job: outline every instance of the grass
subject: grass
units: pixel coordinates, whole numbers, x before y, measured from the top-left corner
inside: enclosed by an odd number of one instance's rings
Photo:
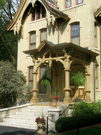
[[[93,127],[79,130],[79,135],[101,135],[101,126],[95,126],[97,127]],[[62,133],[58,134],[59,135],[77,135],[77,131],[72,131],[70,132],[64,133],[60,134]]]

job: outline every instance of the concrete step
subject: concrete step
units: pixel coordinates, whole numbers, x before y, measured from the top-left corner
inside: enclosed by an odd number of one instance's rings
[[[42,114],[45,118],[47,116],[48,108],[49,110],[50,106],[28,106],[28,107],[20,109],[21,110],[16,111],[16,112],[15,114],[11,114],[7,117],[9,118],[4,118],[2,123],[0,123],[0,125],[10,126],[23,128],[32,129],[36,130],[37,128],[37,122],[36,124],[35,119],[38,117],[42,117]]]
[[[37,125],[33,125],[25,124],[14,123],[4,122],[0,122],[0,126],[4,126],[13,127],[17,127],[21,128],[30,129],[37,130]]]

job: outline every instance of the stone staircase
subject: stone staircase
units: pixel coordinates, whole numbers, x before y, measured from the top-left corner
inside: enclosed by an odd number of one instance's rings
[[[0,125],[5,126],[17,127],[22,128],[32,129],[36,130],[37,129],[37,125],[35,121],[36,117],[40,117],[44,116],[46,119],[47,115],[47,112],[50,107],[49,105],[45,106],[35,105],[33,106],[32,104],[31,106],[27,106],[23,108],[18,109],[15,113],[10,113],[10,114],[5,117],[7,118],[3,118],[3,122],[0,122]]]

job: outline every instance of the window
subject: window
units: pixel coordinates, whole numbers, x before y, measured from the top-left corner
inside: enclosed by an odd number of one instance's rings
[[[98,89],[98,67],[99,66],[95,65],[95,88]]]
[[[97,44],[97,25],[95,23],[94,30],[95,36],[94,34],[95,42],[95,47],[97,48],[98,47]]]
[[[77,4],[83,3],[83,0],[77,0]]]
[[[66,8],[71,6],[71,0],[66,0]]]
[[[75,24],[71,25],[71,39],[72,43],[77,44],[75,45],[79,45],[80,37],[80,35],[79,24]]]
[[[33,67],[31,67],[33,66],[29,67],[29,77],[28,84],[31,89],[33,89]]]
[[[40,43],[42,43],[42,41],[47,39],[47,29],[42,29],[40,32]]]
[[[35,20],[42,19],[40,18],[45,18],[46,16],[46,11],[44,7],[41,3],[37,1],[35,4],[35,8],[33,9],[32,16],[32,21]]]
[[[46,66],[41,66],[40,69],[40,93],[46,93],[46,88],[48,87],[41,85],[41,80],[44,75],[46,75],[47,69],[46,71]]]
[[[30,35],[30,45],[29,49],[35,49],[36,47],[36,32],[31,32]]]

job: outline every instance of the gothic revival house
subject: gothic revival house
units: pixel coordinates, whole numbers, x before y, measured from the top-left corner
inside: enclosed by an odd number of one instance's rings
[[[100,56],[101,50],[101,0],[22,0],[22,1],[15,15],[13,20],[6,29],[9,31],[13,31],[15,35],[17,33],[19,38],[18,43],[18,58],[17,69],[22,70],[24,74],[27,78],[27,83],[32,89],[33,93],[33,97],[31,100],[32,103],[40,102],[42,98],[44,103],[48,101],[47,98],[51,92],[51,89],[48,87],[43,87],[41,84],[41,80],[42,76],[47,74],[52,80],[52,85],[53,89],[57,89],[60,97],[60,101],[64,103],[70,103],[76,99],[81,99],[90,102],[96,100],[101,99],[101,54]],[[77,73],[78,71],[83,73],[86,78],[86,82],[85,86],[79,86],[77,89],[71,80],[72,73]]]

